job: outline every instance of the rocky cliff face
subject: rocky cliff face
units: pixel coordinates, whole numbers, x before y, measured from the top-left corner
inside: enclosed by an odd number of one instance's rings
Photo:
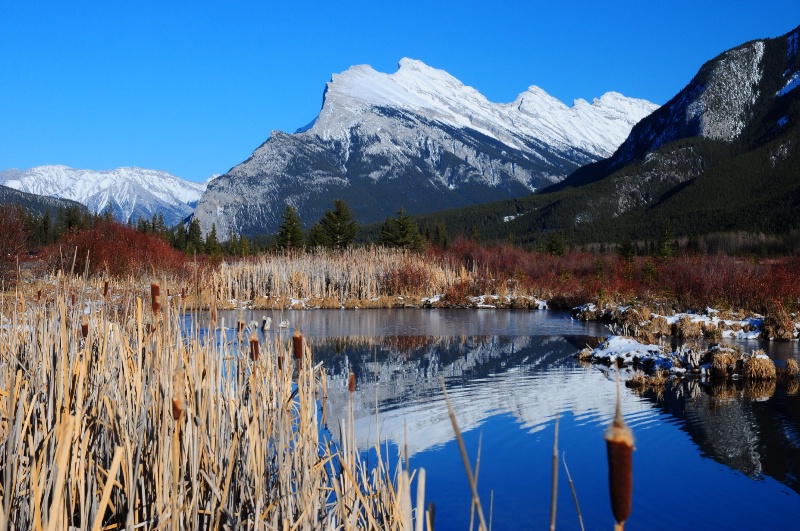
[[[509,104],[495,104],[443,71],[405,58],[395,74],[376,73],[370,66],[357,66],[333,77],[326,87],[321,113],[310,125],[294,134],[275,132],[245,161],[211,183],[194,212],[205,232],[215,223],[218,233],[264,234],[276,231],[286,204],[294,204],[306,225],[316,221],[337,197],[343,199],[361,222],[380,221],[404,207],[409,213],[423,213],[521,196],[559,181],[580,166],[610,155],[628,134],[632,126],[658,106],[610,92],[590,104],[580,99],[570,108],[533,86]]]

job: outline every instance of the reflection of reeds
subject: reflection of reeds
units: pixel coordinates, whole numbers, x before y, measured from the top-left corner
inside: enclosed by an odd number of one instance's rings
[[[749,398],[757,400],[762,400],[772,397],[776,391],[776,380],[774,379],[746,379],[744,382],[744,395]]]

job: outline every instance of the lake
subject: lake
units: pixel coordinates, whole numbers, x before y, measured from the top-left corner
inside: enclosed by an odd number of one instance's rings
[[[486,518],[491,514],[493,529],[541,529],[549,526],[552,456],[556,414],[559,418],[559,447],[572,477],[586,529],[612,528],[603,433],[615,413],[616,379],[604,367],[582,364],[572,356],[587,344],[594,345],[609,332],[601,324],[573,321],[567,313],[549,311],[393,309],[389,310],[301,310],[278,312],[219,312],[230,326],[240,315],[248,322],[267,315],[300,328],[311,346],[316,361],[323,361],[329,376],[328,423],[335,438],[338,434],[338,419],[348,414],[348,373],[356,373],[357,389],[353,396],[356,438],[368,461],[376,457],[369,450],[380,439],[383,453],[395,459],[399,449],[408,453],[411,469],[426,469],[426,499],[436,505],[436,530],[467,529],[470,521],[470,491],[439,383],[445,382],[474,467],[480,446],[479,489]],[[622,411],[635,436],[633,510],[626,529],[796,529],[800,518],[800,404],[797,385],[716,385],[697,378],[673,381],[661,391],[638,392],[622,387]],[[557,529],[580,529],[572,495],[562,463],[558,483]],[[797,342],[767,345],[772,357],[800,359]],[[752,341],[739,344],[748,350],[765,346]],[[291,334],[272,330],[269,337]]]

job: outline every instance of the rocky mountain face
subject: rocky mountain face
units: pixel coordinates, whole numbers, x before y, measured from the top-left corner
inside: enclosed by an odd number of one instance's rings
[[[550,230],[562,230],[581,240],[592,241],[625,237],[650,238],[667,220],[678,233],[691,234],[737,230],[776,233],[800,230],[800,57],[800,28],[778,38],[752,41],[725,52],[705,64],[687,86],[672,99],[633,127],[630,134],[611,157],[579,168],[566,179],[531,197],[522,207],[520,203],[490,206],[516,216],[512,221],[484,231],[500,237],[505,234],[525,235],[529,242]],[[466,218],[484,215],[477,210],[468,214]],[[462,216],[461,223],[468,225],[472,222]]]
[[[17,170],[0,171],[0,184],[23,192],[72,200],[87,206],[91,212],[101,213],[111,206],[115,218],[124,222],[141,218],[149,220],[156,214],[161,213],[167,225],[174,225],[192,214],[193,208],[207,184],[187,181],[163,171],[127,167],[104,171],[83,170],[57,165],[49,165],[31,168],[23,171]]]
[[[208,185],[194,212],[205,232],[215,223],[218,234],[239,233],[250,235],[276,232],[286,204],[294,205],[305,225],[317,221],[335,198],[343,199],[361,222],[381,221],[403,208],[410,213],[424,213],[522,196],[557,182],[581,166],[609,156],[627,136],[633,125],[656,109],[657,105],[610,92],[591,103],[578,99],[571,108],[533,86],[509,104],[495,104],[445,72],[411,59],[403,59],[395,74],[382,74],[367,66],[356,66],[333,77],[326,87],[321,113],[310,125],[292,134],[276,132],[247,159]]]

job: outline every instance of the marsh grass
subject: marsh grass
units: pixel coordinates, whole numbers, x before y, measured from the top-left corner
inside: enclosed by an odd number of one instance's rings
[[[345,443],[336,446],[322,427],[319,401],[325,396],[326,378],[321,364],[314,365],[310,348],[300,349],[299,358],[290,355],[291,342],[279,337],[254,346],[251,334],[240,340],[215,329],[206,335],[195,329],[182,329],[187,290],[199,301],[200,291],[166,278],[152,283],[90,281],[59,274],[29,299],[22,291],[1,301],[0,349],[0,529],[212,529],[235,528],[284,529],[411,529],[413,513],[406,502],[414,473],[403,469],[388,470],[384,460],[369,468],[362,463],[352,435],[352,418],[342,426]],[[279,370],[278,359],[293,365],[293,370]]]

